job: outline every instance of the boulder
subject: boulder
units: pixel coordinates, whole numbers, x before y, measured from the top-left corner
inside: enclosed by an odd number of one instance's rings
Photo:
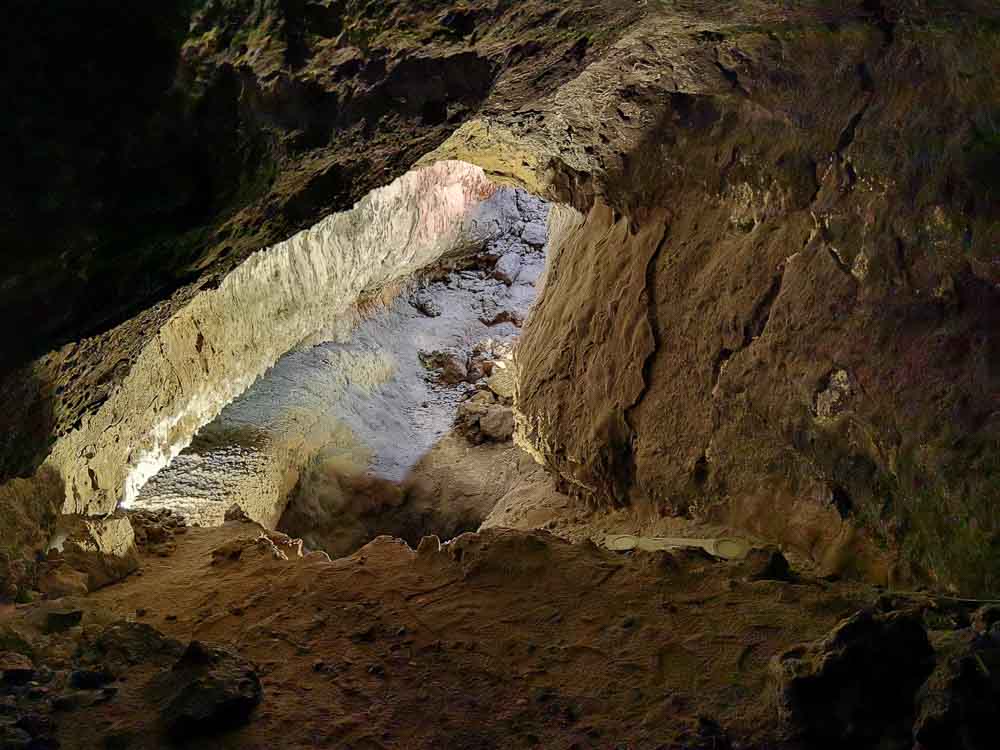
[[[54,599],[66,596],[76,596],[88,593],[88,575],[65,564],[59,564],[48,567],[38,580],[38,589],[49,598]]]
[[[92,591],[120,580],[139,568],[133,529],[127,515],[120,511],[105,517],[67,516],[60,519],[60,534],[63,538],[62,548],[63,558],[68,566],[86,575],[88,588]]]
[[[481,427],[480,425],[482,418],[486,416],[491,405],[481,399],[470,399],[459,404],[456,416],[456,429],[464,435],[469,441],[477,444],[482,442]]]
[[[511,439],[514,431],[514,420],[513,411],[510,407],[496,404],[487,407],[486,413],[480,417],[479,426],[484,436],[493,441],[501,442]]]
[[[519,254],[511,252],[505,254],[498,260],[493,272],[493,277],[509,285],[513,284],[516,280],[520,271],[522,262]]]
[[[64,632],[81,624],[83,614],[82,610],[53,610],[46,613],[44,629],[46,633],[51,634]]]
[[[424,367],[431,370],[436,371],[438,380],[445,385],[454,385],[466,381],[468,377],[467,365],[463,358],[452,352],[436,350],[429,352],[420,352],[418,356]]]
[[[20,685],[28,682],[34,676],[34,666],[31,660],[21,653],[9,652],[0,652],[0,677],[3,683]]]
[[[772,659],[770,673],[779,720],[789,737],[807,743],[847,747],[874,746],[883,740],[906,741],[891,735],[911,726],[915,694],[933,668],[934,654],[919,614],[914,612],[879,613],[872,610],[863,610],[838,624],[828,636],[814,643],[794,648]]]
[[[534,247],[541,247],[546,243],[548,232],[544,221],[534,221],[526,224],[521,236],[526,243]]]
[[[122,621],[106,626],[97,639],[91,662],[104,665],[131,666],[159,657],[175,657],[181,653],[182,648],[179,642],[169,638],[148,624]]]
[[[211,734],[236,727],[247,722],[252,712],[262,699],[262,687],[256,671],[251,663],[229,650],[192,641],[171,671],[163,676],[159,686],[165,698],[161,716],[168,734],[174,739],[183,740]]]
[[[791,577],[791,570],[788,561],[777,547],[769,546],[765,547],[755,547],[750,550],[742,563],[749,580],[769,580],[788,581]]]
[[[921,750],[990,750],[997,746],[996,714],[1000,703],[1000,650],[987,654],[967,653],[947,660],[935,670],[921,690],[918,698],[920,709],[913,730],[914,745]]]
[[[509,362],[495,364],[493,373],[487,381],[487,385],[491,391],[500,397],[508,399],[513,398],[515,391],[516,383],[513,368]]]

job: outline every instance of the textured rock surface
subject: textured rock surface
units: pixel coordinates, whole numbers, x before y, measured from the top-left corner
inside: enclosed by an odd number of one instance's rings
[[[1000,317],[996,184],[982,169],[997,159],[995,125],[985,101],[996,101],[997,23],[958,7],[940,14],[901,1],[863,8],[844,3],[791,11],[691,5],[651,16],[530,116],[514,115],[466,125],[437,153],[483,161],[557,193],[588,214],[553,251],[550,280],[519,351],[521,438],[574,489],[605,503],[641,503],[663,511],[715,516],[806,551],[834,571],[860,571],[884,580],[911,573],[974,590],[997,589],[1000,563],[994,507],[998,501],[997,339]],[[546,154],[530,170],[515,154]],[[858,526],[875,538],[877,550],[857,541]],[[883,556],[903,561],[891,569]],[[976,6],[995,19],[997,9]]]
[[[943,658],[918,694],[919,712],[913,731],[913,739],[919,747],[928,750],[951,748],[958,750],[985,750],[996,743],[996,711],[1000,703],[1000,628],[991,637],[974,639],[972,643]]]
[[[253,251],[284,239],[332,212],[346,210],[370,190],[388,184],[478,110],[515,108],[553,90],[598,56],[639,11],[631,0],[513,2],[469,0],[456,9],[446,2],[373,3],[366,0],[287,2],[279,0],[173,0],[138,9],[126,18],[110,0],[55,6],[15,0],[2,33],[11,73],[0,81],[11,115],[11,173],[3,185],[0,248],[4,262],[0,339],[6,344],[0,370],[7,369],[28,353],[107,328],[182,287],[166,307],[174,310],[205,282],[214,283]],[[87,380],[118,379],[144,338],[142,329],[162,321],[162,309],[108,341],[81,346],[76,359],[99,370]],[[75,61],[79,74],[69,77],[50,63],[54,55]],[[117,357],[102,363],[98,350],[111,344]]]
[[[153,262],[141,251],[132,262],[168,270],[142,299],[160,299],[187,273],[199,280],[115,330],[47,356],[4,390],[17,396],[3,416],[18,428],[3,431],[5,473],[39,464],[53,435],[62,435],[52,459],[66,478],[69,507],[108,508],[124,481],[124,467],[169,443],[212,410],[194,397],[202,394],[145,363],[188,363],[178,371],[197,373],[201,353],[191,311],[233,285],[254,261],[225,276],[247,253],[348,204],[418,160],[464,159],[573,207],[553,212],[552,225],[562,222],[544,297],[526,332],[518,359],[518,441],[559,474],[564,487],[606,505],[630,503],[661,512],[717,517],[806,552],[834,572],[859,572],[886,580],[912,574],[973,591],[1000,586],[997,344],[1000,325],[997,119],[1000,9],[985,0],[938,5],[906,0],[779,5],[762,2],[466,3],[463,10],[402,2],[365,15],[359,3],[303,6],[209,2],[187,28],[172,21],[158,90],[150,93],[142,124],[174,123],[161,91],[179,92],[200,143],[227,144],[215,166],[227,189],[169,191],[187,199],[159,225],[189,257]],[[122,306],[97,301],[94,316],[81,314],[78,283],[38,341],[74,338]],[[69,274],[44,267],[5,276],[5,304],[34,313],[24,302],[51,276],[46,302]],[[90,244],[113,233],[84,210],[65,229]],[[271,355],[212,374],[238,392]],[[119,252],[88,255],[74,244],[67,255],[93,277]],[[48,226],[44,205],[23,214],[24,232]],[[66,188],[53,181],[53,202],[82,191],[68,168]],[[138,276],[123,264],[102,274],[127,288]],[[142,171],[132,159],[121,159],[130,196]],[[49,237],[36,242],[50,259],[67,248]],[[211,217],[184,215],[198,204],[210,206]],[[130,205],[129,227],[147,215]],[[180,162],[170,174],[198,174]],[[160,147],[153,172],[171,152]],[[35,172],[55,175],[51,160]]]
[[[162,718],[169,736],[179,740],[214,734],[236,727],[248,721],[253,710],[262,699],[262,691],[260,681],[252,665],[238,655],[225,649],[209,646],[198,641],[192,641],[160,687],[171,696],[162,709]]]
[[[213,289],[202,291],[161,327],[145,346],[128,373],[98,410],[57,441],[46,463],[58,470],[66,484],[65,513],[109,512],[121,498],[130,501],[144,482],[189,443],[196,432],[288,350],[347,318],[362,293],[401,278],[448,252],[486,240],[494,229],[494,218],[479,223],[476,210],[494,190],[479,169],[464,164],[444,162],[413,173],[365,198],[354,210],[329,217],[314,227],[250,258]]]
[[[846,744],[858,747],[892,746],[908,740],[915,710],[915,695],[933,668],[934,653],[918,614],[901,612],[887,614],[862,611],[841,623],[825,638],[809,646],[791,650],[772,660],[771,669],[779,719],[792,739],[800,738],[811,746],[834,747]]]

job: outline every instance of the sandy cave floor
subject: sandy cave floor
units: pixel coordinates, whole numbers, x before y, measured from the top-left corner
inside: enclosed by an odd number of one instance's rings
[[[143,555],[141,572],[87,597],[21,606],[11,622],[56,668],[107,624],[121,619],[146,623],[179,640],[197,639],[231,647],[258,665],[265,697],[247,726],[190,747],[484,748],[503,747],[589,748],[709,747],[716,725],[743,744],[774,733],[774,713],[765,699],[767,660],[792,644],[815,638],[874,597],[871,588],[816,580],[747,582],[741,564],[720,562],[696,553],[619,555],[586,543],[571,544],[542,531],[524,532],[494,529],[463,537],[445,548],[416,552],[397,540],[381,537],[349,557],[331,561],[316,553],[277,559],[255,524],[232,522],[220,527],[188,529],[167,556]],[[147,698],[147,683],[161,666],[139,664],[123,675],[113,700],[87,708],[86,721],[61,720],[57,736],[63,748],[101,748],[107,737],[128,739],[127,747],[158,747],[158,707]],[[45,612],[76,607],[84,611],[82,626],[54,636],[41,633]]]

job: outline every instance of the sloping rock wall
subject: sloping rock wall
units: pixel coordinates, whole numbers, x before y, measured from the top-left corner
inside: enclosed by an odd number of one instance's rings
[[[795,545],[837,573],[852,570],[890,580],[914,574],[965,588],[996,590],[1000,582],[998,443],[1000,282],[997,183],[985,170],[996,163],[997,33],[996,9],[929,11],[911,3],[881,3],[760,15],[725,9],[654,14],[538,110],[465,125],[437,153],[482,162],[545,190],[588,213],[555,258],[544,297],[529,322],[519,353],[521,435],[570,487],[602,503],[648,503],[665,512],[712,515]]]
[[[917,0],[805,3],[533,3],[385,4],[378,13],[361,4],[225,2],[208,2],[181,37],[175,84],[196,103],[228,102],[226,112],[195,108],[197,122],[230,124],[213,143],[263,144],[273,174],[261,183],[237,167],[253,189],[239,197],[218,191],[210,220],[173,222],[169,232],[205,229],[194,259],[140,254],[157,268],[194,274],[198,281],[73,353],[49,357],[35,373],[37,404],[28,392],[7,414],[19,428],[3,431],[4,474],[35,468],[55,434],[74,449],[58,455],[82,501],[121,483],[120,469],[98,468],[89,476],[83,415],[112,414],[110,395],[135,369],[151,337],[205,286],[214,287],[253,250],[288,236],[423,160],[462,159],[573,208],[586,218],[564,231],[540,305],[528,322],[519,357],[519,436],[566,484],[600,503],[644,503],[663,512],[716,515],[803,548],[833,570],[926,576],[967,589],[1000,589],[997,331],[1000,327],[998,82],[1000,9],[985,0],[932,4]],[[69,302],[54,306],[78,324],[40,331],[40,342],[74,338],[92,321]],[[5,276],[5,301],[33,297],[32,273]],[[173,276],[144,298],[161,299],[180,282]],[[99,300],[102,321],[123,313]],[[125,264],[108,278],[134,279]],[[71,382],[59,370],[90,373]],[[184,414],[180,400],[162,414]]]
[[[476,246],[500,231],[497,216],[488,208],[495,189],[479,169],[459,162],[441,162],[427,169],[414,171],[363,199],[353,211],[334,214],[312,228],[255,255],[224,279],[218,289],[205,289],[161,327],[144,348],[126,377],[94,415],[85,415],[78,426],[56,442],[46,464],[56,468],[66,483],[65,513],[109,513],[121,499],[129,503],[143,483],[189,443],[194,434],[289,349],[345,320],[363,292],[376,290],[439,258],[445,252]]]

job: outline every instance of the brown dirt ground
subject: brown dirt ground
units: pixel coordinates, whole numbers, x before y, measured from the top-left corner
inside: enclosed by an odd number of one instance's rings
[[[572,544],[542,531],[526,532],[496,529],[463,536],[440,551],[416,552],[397,540],[380,537],[351,556],[331,562],[321,553],[281,560],[253,540],[261,531],[253,524],[231,522],[220,528],[188,530],[168,557],[144,556],[140,573],[85,598],[21,606],[10,620],[55,663],[70,654],[81,630],[45,637],[37,626],[48,609],[80,606],[88,633],[120,618],[147,622],[172,637],[228,645],[258,664],[265,696],[248,726],[190,747],[484,748],[503,747],[587,748],[712,747],[712,739],[699,739],[699,716],[717,721],[741,747],[771,747],[776,718],[765,697],[767,660],[793,644],[815,638],[874,597],[871,588],[806,579],[798,583],[748,582],[739,564],[718,562],[692,553],[621,556],[585,543]],[[143,695],[155,667],[141,666],[130,672],[112,701],[86,709],[86,722],[66,714],[57,735],[64,748],[98,748],[110,733],[131,735],[134,747],[158,747],[157,710]],[[240,538],[248,541],[240,559],[213,564],[212,551]]]

